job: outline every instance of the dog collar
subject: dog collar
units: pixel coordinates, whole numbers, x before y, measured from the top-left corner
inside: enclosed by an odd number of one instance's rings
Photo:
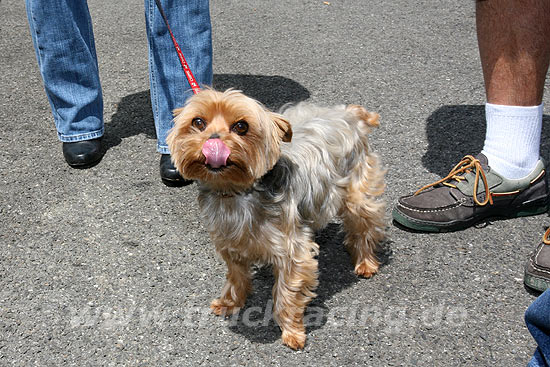
[[[233,198],[231,197],[246,195],[252,193],[254,190],[254,188],[252,188],[242,191],[214,191],[215,194],[222,198]]]

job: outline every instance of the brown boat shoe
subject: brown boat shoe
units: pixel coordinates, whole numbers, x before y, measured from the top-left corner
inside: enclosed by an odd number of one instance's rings
[[[548,211],[549,192],[544,160],[541,159],[527,177],[520,179],[506,179],[490,168],[485,155],[479,154],[476,158],[468,154],[455,166],[447,176],[431,184],[424,186],[413,194],[399,198],[392,213],[394,221],[397,225],[411,230],[425,232],[443,232],[464,229],[489,218],[509,218],[541,214]]]
[[[527,287],[542,292],[549,288],[550,288],[550,228],[548,228],[543,236],[541,243],[537,246],[535,250],[531,255],[525,267],[524,282]]]

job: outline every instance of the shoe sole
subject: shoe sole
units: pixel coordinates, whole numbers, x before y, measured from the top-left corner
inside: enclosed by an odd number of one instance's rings
[[[66,159],[67,164],[72,168],[77,169],[84,169],[91,168],[95,166],[100,163],[103,157],[104,156],[102,156],[97,159],[90,162],[74,163],[69,163]]]
[[[181,187],[189,185],[193,183],[193,181],[191,180],[170,180],[165,178],[161,178],[162,181],[166,186],[171,187]]]
[[[531,289],[539,292],[543,292],[548,289],[550,289],[550,279],[547,279],[535,276],[530,274],[526,271],[524,275],[524,282],[525,286]]]
[[[545,203],[541,206],[531,205],[528,207],[521,207],[515,212],[508,214],[493,214],[477,218],[473,218],[466,221],[456,221],[443,223],[439,222],[436,223],[432,222],[418,221],[403,214],[394,207],[392,214],[394,220],[394,224],[398,224],[398,226],[407,229],[420,232],[430,232],[434,233],[451,232],[465,229],[488,219],[508,219],[542,214],[548,211],[548,204],[545,198]]]

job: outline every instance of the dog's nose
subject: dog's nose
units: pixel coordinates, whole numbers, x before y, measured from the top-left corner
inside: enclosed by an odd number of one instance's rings
[[[219,139],[220,137],[218,133],[216,133],[212,134],[209,138],[210,139]]]

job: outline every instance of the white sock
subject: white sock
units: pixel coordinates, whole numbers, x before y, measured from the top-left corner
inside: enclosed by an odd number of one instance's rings
[[[490,168],[507,179],[520,179],[531,173],[540,157],[540,145],[543,109],[543,104],[531,107],[498,105],[486,103],[486,119],[487,123],[486,136],[482,152],[488,159]]]

